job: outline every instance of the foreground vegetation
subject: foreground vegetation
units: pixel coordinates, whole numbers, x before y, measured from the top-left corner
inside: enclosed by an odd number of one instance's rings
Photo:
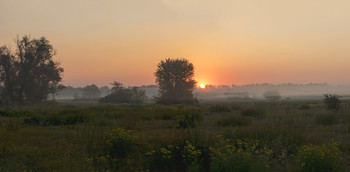
[[[144,105],[124,105],[74,104],[44,104],[33,106],[8,106],[0,108],[0,171],[134,171],[348,171],[350,159],[350,115],[349,102],[343,102],[339,111],[328,111],[322,101],[289,101],[266,102],[260,101],[223,103],[219,104],[212,103],[195,105],[177,105],[167,106],[150,104]]]

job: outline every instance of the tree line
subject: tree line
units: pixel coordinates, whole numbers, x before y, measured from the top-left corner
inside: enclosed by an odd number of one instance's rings
[[[62,74],[64,70],[58,61],[52,59],[57,54],[51,43],[45,37],[35,38],[28,36],[24,36],[16,39],[16,49],[14,53],[8,46],[0,46],[0,103],[30,103],[41,102],[47,99],[51,92],[53,100],[57,92],[66,87],[61,84],[62,78]],[[169,58],[161,61],[158,65],[155,73],[156,83],[159,88],[159,94],[154,98],[157,103],[166,104],[174,104],[183,103],[192,104],[198,102],[193,93],[196,83],[194,79],[194,66],[186,59],[181,58],[173,59]],[[124,87],[122,83],[116,82],[112,82],[112,92],[99,100],[101,103],[143,103],[146,99],[145,91],[138,89],[137,87],[129,88]],[[102,94],[96,85],[91,85],[83,88],[83,93],[82,98],[87,98],[98,97]]]

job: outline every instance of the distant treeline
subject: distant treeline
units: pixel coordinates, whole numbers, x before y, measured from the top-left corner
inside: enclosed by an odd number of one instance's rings
[[[197,88],[194,92],[195,96],[202,100],[223,100],[246,99],[265,99],[264,93],[272,91],[279,91],[281,98],[295,98],[299,99],[310,98],[314,99],[317,98],[322,98],[322,94],[327,93],[335,93],[341,95],[345,99],[350,93],[350,85],[342,85],[336,86],[325,83],[320,83],[298,84],[291,83],[275,84],[264,83],[260,84],[233,85],[229,86],[230,85],[206,85],[206,89]],[[84,88],[88,86],[82,87],[77,87],[67,86],[66,88],[57,93],[56,98],[61,99],[80,99],[84,98]],[[141,86],[137,86],[138,89],[145,91],[146,96],[151,99],[158,94],[158,85],[143,85]],[[98,87],[96,86],[99,90],[101,94],[98,94],[95,98],[103,97],[111,93],[111,88],[107,86]],[[128,89],[134,88],[133,86],[129,86]]]
[[[79,87],[67,86],[56,94],[56,98],[59,99],[78,99],[76,100],[83,99],[97,99],[106,96],[112,92],[112,88],[105,86],[99,87],[94,84],[90,84],[92,85],[87,85],[83,87]],[[144,86],[139,86],[137,87],[138,89],[146,91],[146,96],[148,97],[152,97],[152,96],[157,94],[158,88],[158,86],[154,85],[142,85]],[[132,89],[134,87],[129,85],[128,89]]]
[[[343,98],[350,95],[350,85],[332,85],[325,83],[315,83],[301,84],[287,83],[279,84],[261,83],[263,84],[258,84],[234,85],[221,85],[217,86],[211,85],[207,85],[205,89],[197,89],[195,95],[201,100],[208,100],[247,99],[264,99],[271,96],[267,96],[274,92],[274,94],[278,92],[281,98],[290,99],[321,99],[324,93],[329,93],[341,95]]]

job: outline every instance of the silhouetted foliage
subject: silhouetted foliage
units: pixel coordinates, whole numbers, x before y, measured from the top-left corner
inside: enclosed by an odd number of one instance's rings
[[[101,95],[104,96],[105,96],[111,93],[111,89],[109,87],[105,86],[101,87],[100,86]]]
[[[94,84],[90,85],[88,85],[83,88],[82,91],[83,91],[82,96],[83,99],[91,99],[100,98],[101,94],[100,89]]]
[[[55,96],[57,93],[58,92],[64,89],[65,88],[67,87],[61,84],[58,84],[58,82],[52,82],[49,86],[49,93],[53,94],[52,95],[52,100],[55,101]]]
[[[340,109],[340,105],[341,101],[340,100],[341,97],[337,95],[333,94],[335,95],[327,94],[329,93],[325,94],[324,95],[324,99],[323,99],[325,104],[326,104],[328,109],[331,110],[338,111]]]
[[[279,91],[275,90],[270,90],[272,91],[266,91],[263,95],[265,99],[272,100],[277,100],[281,99],[281,95],[280,95]]]
[[[8,103],[17,102],[37,102],[46,99],[48,94],[57,88],[59,82],[62,80],[61,75],[63,68],[59,67],[59,63],[52,60],[55,55],[55,51],[50,43],[46,38],[42,37],[38,39],[33,39],[28,36],[23,36],[21,40],[17,38],[16,45],[16,53],[13,54],[9,48],[5,46],[0,47],[0,82],[4,87],[2,94],[3,101]]]
[[[147,98],[144,90],[140,90],[136,87],[132,87],[131,89],[125,88],[122,83],[117,82],[113,82],[112,85],[113,85],[112,89],[112,93],[111,93],[103,98],[100,99],[100,102],[105,103],[140,103],[144,102]]]
[[[159,87],[159,94],[156,98],[156,103],[167,104],[177,104],[181,103],[192,104],[197,102],[197,99],[193,95],[193,91],[195,87],[196,81],[193,79],[194,75],[194,69],[193,64],[186,59],[165,59],[158,64],[157,69],[155,73],[156,78],[156,82]]]

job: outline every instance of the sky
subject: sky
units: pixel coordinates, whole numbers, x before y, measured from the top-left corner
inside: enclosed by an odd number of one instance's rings
[[[254,83],[311,83],[350,84],[350,79],[348,75],[350,71],[350,1],[346,0],[264,0],[109,0],[0,0],[0,45],[9,45],[14,49],[14,41],[18,36],[29,35],[36,37],[45,36],[53,45],[57,52],[55,59],[59,61],[64,69],[63,84],[75,86],[83,86],[94,83],[100,86],[107,85],[115,80],[129,86],[155,84],[155,78],[154,74],[157,64],[162,60],[168,58],[186,58],[195,66],[195,78],[199,84],[228,85],[234,84],[238,85]]]

